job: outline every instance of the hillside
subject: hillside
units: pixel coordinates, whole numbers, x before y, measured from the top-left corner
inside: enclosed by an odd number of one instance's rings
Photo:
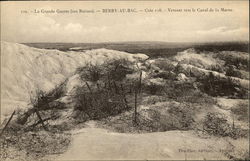
[[[45,92],[48,92],[63,82],[72,75],[73,75],[77,68],[85,65],[88,63],[97,64],[101,64],[108,60],[113,59],[119,59],[123,58],[133,62],[140,58],[146,59],[147,56],[140,54],[129,54],[129,53],[112,50],[103,49],[89,50],[85,52],[64,52],[56,50],[52,50],[40,49],[30,47],[20,44],[11,43],[5,42],[1,42],[1,115],[8,115],[12,113],[14,109],[21,108],[28,108],[30,101],[30,99],[36,95],[36,90],[41,90]],[[1,122],[3,119],[1,116]]]

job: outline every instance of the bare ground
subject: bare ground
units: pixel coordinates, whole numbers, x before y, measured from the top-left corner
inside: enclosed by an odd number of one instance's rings
[[[102,128],[98,128],[98,123],[94,121],[86,122],[86,127],[82,129],[72,131],[72,136],[73,140],[68,149],[65,153],[58,155],[54,155],[48,156],[54,160],[116,160],[123,159],[127,160],[134,159],[158,159],[171,160],[175,159],[182,160],[191,160],[196,159],[203,160],[207,159],[212,160],[225,160],[232,159],[231,154],[238,154],[239,152],[234,150],[234,145],[231,143],[229,138],[218,138],[210,136],[201,136],[193,131],[172,131],[140,134],[116,133]],[[244,147],[248,145],[240,145]]]

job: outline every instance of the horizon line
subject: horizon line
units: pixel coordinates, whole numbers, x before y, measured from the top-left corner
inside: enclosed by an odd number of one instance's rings
[[[150,42],[155,43],[177,43],[175,44],[180,43],[197,43],[195,44],[204,43],[249,43],[249,40],[234,40],[232,41],[200,41],[202,42],[195,41],[197,42],[193,41],[192,42],[186,41],[180,42],[176,41],[178,42],[170,41],[109,41],[111,42],[107,41],[93,42],[12,42],[15,43],[25,44],[38,43],[57,43],[74,44],[107,44],[112,43],[110,44],[121,43],[152,43]],[[9,42],[8,40],[7,42]]]

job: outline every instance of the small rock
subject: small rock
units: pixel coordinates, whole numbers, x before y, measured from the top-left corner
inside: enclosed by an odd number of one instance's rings
[[[177,74],[179,75],[175,78],[179,81],[187,81],[188,80],[188,76],[187,78],[186,75],[182,73],[179,73],[181,74]]]

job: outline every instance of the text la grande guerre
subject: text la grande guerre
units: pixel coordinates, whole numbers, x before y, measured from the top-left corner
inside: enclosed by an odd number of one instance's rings
[[[159,8],[155,9],[151,8],[146,8],[142,10],[138,10],[134,8],[122,9],[110,8],[106,8],[104,9],[97,10],[91,9],[34,9],[33,13],[40,14],[38,13],[47,14],[54,14],[52,13],[60,14],[64,14],[71,13],[69,14],[76,13],[92,13],[96,12],[107,13],[116,13],[129,12],[133,13],[138,12],[144,12],[148,13],[153,12],[191,12],[230,12],[234,11],[232,9],[222,8],[188,8],[184,9],[172,8],[163,9]]]

